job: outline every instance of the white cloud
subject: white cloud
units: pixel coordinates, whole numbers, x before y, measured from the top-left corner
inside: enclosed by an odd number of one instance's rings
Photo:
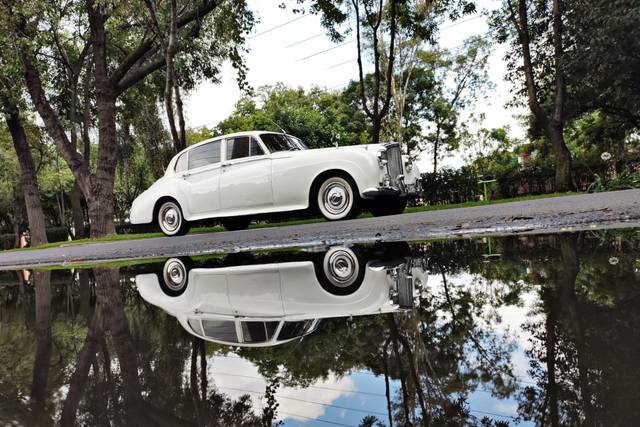
[[[339,378],[331,374],[326,380],[313,383],[312,387],[301,389],[286,387],[279,388],[276,394],[279,404],[279,419],[306,421],[308,417],[313,419],[323,416],[328,407],[317,403],[330,404],[343,396],[347,396],[358,390],[350,377]],[[235,399],[245,394],[250,394],[256,412],[262,412],[262,396],[267,382],[259,375],[257,366],[246,360],[236,357],[215,357],[209,359],[209,378],[221,392],[227,394],[230,398]]]

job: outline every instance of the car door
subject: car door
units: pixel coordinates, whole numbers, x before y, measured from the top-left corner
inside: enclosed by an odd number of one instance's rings
[[[233,315],[247,317],[251,316],[260,317],[275,317],[284,315],[280,283],[280,264],[265,264],[262,265],[234,267],[227,269],[227,280],[229,296],[229,301],[233,309]]]
[[[255,138],[248,136],[241,136],[227,139],[225,143],[226,159],[223,164],[220,176],[220,201],[222,210],[235,214],[250,213],[270,210],[273,205],[271,178],[271,160]]]
[[[188,207],[191,216],[200,217],[205,217],[214,216],[220,209],[220,195],[219,191],[220,183],[220,175],[222,144],[222,140],[215,140],[196,147],[188,151],[188,170],[182,173],[181,177],[186,183],[185,190]]]

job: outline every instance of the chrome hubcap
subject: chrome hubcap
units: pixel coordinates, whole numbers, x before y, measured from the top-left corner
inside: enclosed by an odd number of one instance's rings
[[[186,269],[184,265],[180,260],[176,259],[170,259],[165,263],[164,270],[164,279],[165,283],[170,289],[174,291],[178,291],[182,289],[185,285],[187,280],[187,274]]]
[[[162,227],[166,232],[171,233],[176,231],[180,227],[181,223],[181,215],[177,207],[173,204],[166,204],[162,209],[160,215],[160,223]]]
[[[351,196],[350,192],[341,181],[336,181],[334,182],[330,182],[325,188],[322,194],[322,199],[325,210],[331,215],[339,215],[344,213],[349,208],[351,201]]]
[[[347,287],[354,283],[358,275],[359,269],[359,264],[356,256],[349,248],[337,247],[329,250],[324,258],[324,267],[325,275],[333,285],[340,287]]]

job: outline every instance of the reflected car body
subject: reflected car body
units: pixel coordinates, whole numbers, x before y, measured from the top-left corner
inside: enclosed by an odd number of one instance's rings
[[[129,215],[131,224],[147,224],[156,222],[167,235],[182,234],[184,227],[179,226],[173,229],[177,221],[191,222],[214,218],[245,217],[281,212],[298,211],[318,206],[321,213],[328,219],[342,219],[354,214],[355,204],[351,199],[371,200],[401,198],[417,190],[420,175],[416,165],[402,158],[399,143],[376,144],[316,149],[307,149],[299,139],[289,135],[260,131],[234,133],[207,140],[189,147],[176,155],[169,163],[164,176],[134,200]],[[316,194],[329,177],[344,178],[345,182],[338,181],[323,189],[324,194]],[[172,201],[175,205],[162,215],[161,207],[165,201]]]
[[[186,289],[177,296],[162,289],[162,274],[153,273],[137,275],[135,279],[140,294],[148,302],[161,308],[175,317],[187,331],[203,339],[223,344],[245,346],[271,346],[298,339],[315,331],[320,319],[394,312],[413,308],[414,288],[412,260],[405,259],[388,262],[377,260],[361,260],[358,268],[364,270],[356,282],[350,284],[350,291],[340,295],[330,292],[323,280],[320,263],[312,261],[283,262],[215,268],[193,268],[189,270]]]

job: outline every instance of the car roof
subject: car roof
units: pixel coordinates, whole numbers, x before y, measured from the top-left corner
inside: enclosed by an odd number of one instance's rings
[[[186,151],[203,144],[216,140],[224,139],[232,137],[243,136],[257,136],[264,133],[270,133],[277,134],[282,132],[269,131],[263,130],[256,130],[252,131],[244,131],[221,135],[214,137],[206,139],[190,146],[180,152],[179,155]]]

